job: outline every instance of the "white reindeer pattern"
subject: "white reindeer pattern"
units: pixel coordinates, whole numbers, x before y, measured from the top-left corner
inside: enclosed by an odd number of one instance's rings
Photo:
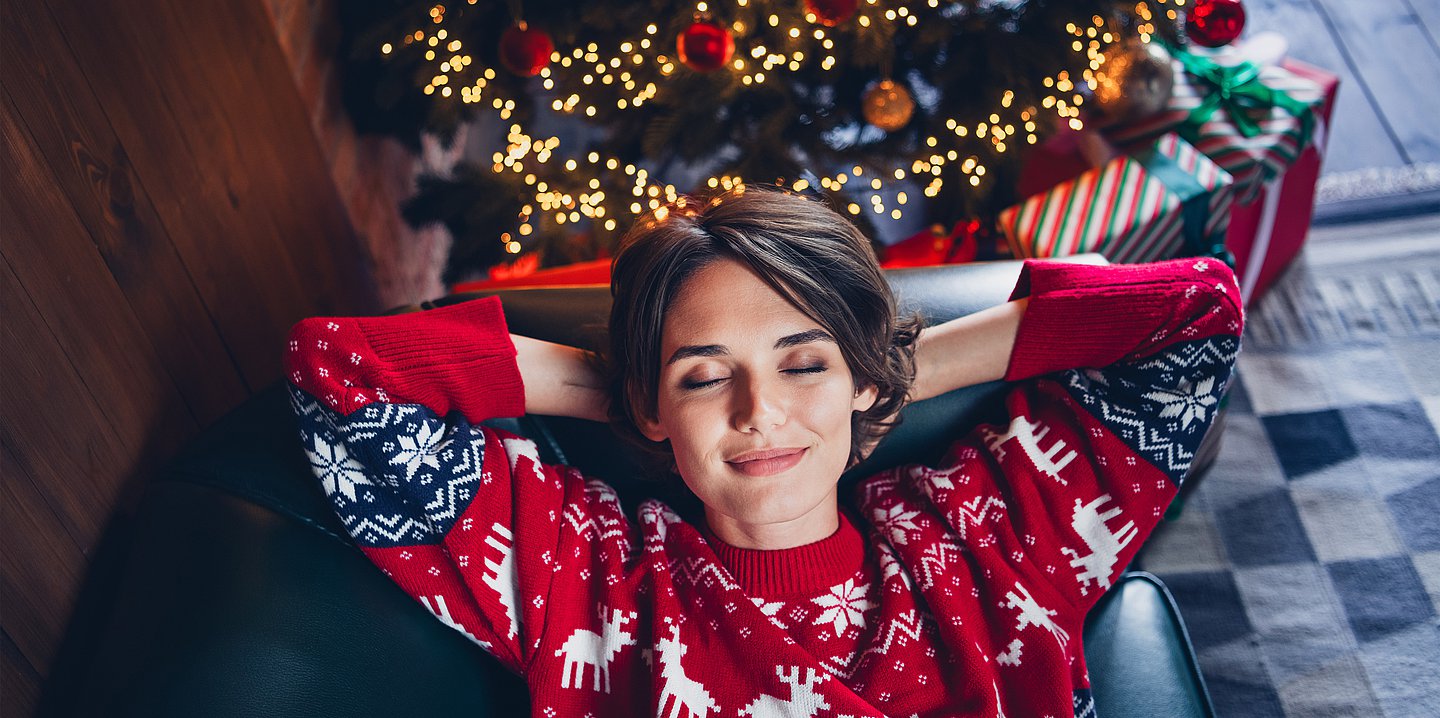
[[[1040,472],[1051,477],[1062,485],[1068,485],[1067,481],[1058,473],[1079,455],[1073,450],[1068,451],[1057,460],[1053,457],[1065,450],[1066,443],[1058,438],[1049,450],[1041,449],[1039,442],[1050,432],[1050,427],[1037,423],[1032,424],[1025,416],[1015,416],[1006,433],[998,433],[986,427],[982,430],[988,447],[995,456],[998,461],[1003,461],[1005,454],[1003,443],[1011,439],[1015,439]]]
[[[586,629],[577,629],[555,653],[556,657],[564,656],[565,660],[562,678],[562,688],[580,688],[586,665],[595,666],[592,682],[592,690],[609,693],[611,689],[609,666],[622,646],[635,645],[634,634],[623,630],[624,626],[638,617],[636,613],[612,609],[607,620],[606,609],[600,604],[597,608],[603,631],[599,634]]]
[[[663,712],[667,704],[671,706],[667,718],[678,718],[683,711],[693,718],[706,718],[712,709],[718,710],[718,706],[703,685],[685,675],[680,659],[688,650],[679,637],[679,625],[671,623],[669,636],[658,641],[655,646],[662,667],[661,676],[663,683],[658,709]]]
[[[1058,612],[1041,607],[1022,584],[1017,581],[1014,585],[1016,590],[1008,592],[1005,607],[1019,609],[1016,630],[1022,630],[1031,625],[1044,628],[1050,632],[1060,646],[1063,652],[1068,641],[1068,633],[1060,627],[1050,618]]]
[[[762,694],[748,705],[739,711],[739,715],[754,718],[812,718],[820,709],[831,709],[830,703],[814,689],[830,677],[826,674],[818,672],[812,668],[805,669],[805,677],[802,681],[799,676],[800,668],[776,666],[776,673],[781,681],[791,686],[791,696],[788,701],[769,694]]]
[[[1139,533],[1133,521],[1126,522],[1115,534],[1106,527],[1109,520],[1121,514],[1119,506],[1101,513],[1099,508],[1112,499],[1110,495],[1105,494],[1087,504],[1082,504],[1080,499],[1076,499],[1071,526],[1092,552],[1082,557],[1077,550],[1062,546],[1061,551],[1072,557],[1070,566],[1081,569],[1075,576],[1080,583],[1082,594],[1088,594],[1088,586],[1093,582],[1106,589],[1111,585],[1110,576],[1121,552]]]

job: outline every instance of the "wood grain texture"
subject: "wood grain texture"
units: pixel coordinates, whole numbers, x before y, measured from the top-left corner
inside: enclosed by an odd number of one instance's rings
[[[1432,0],[1406,0],[1407,7],[1416,14],[1420,24],[1432,47],[1440,53],[1440,4]]]
[[[1379,111],[1386,117],[1401,148],[1402,157],[1407,164],[1440,161],[1440,132],[1435,131],[1435,119],[1440,116],[1440,84],[1440,55],[1417,15],[1411,11],[1408,0],[1370,0],[1361,4],[1349,0],[1313,0],[1330,19]]]
[[[97,540],[109,508],[120,498],[122,484],[139,469],[152,468],[198,428],[124,296],[65,197],[55,190],[56,181],[7,103],[0,113],[0,144],[8,167],[0,210],[7,233],[45,241],[9,241],[0,246],[6,268],[6,346],[24,348],[8,357],[5,406],[20,408],[21,413],[6,421],[2,431],[23,469],[46,487],[53,506],[84,550]]]
[[[1334,35],[1312,0],[1247,0],[1247,26],[1252,34],[1261,31],[1279,32],[1288,39],[1290,56],[1337,74],[1340,82],[1330,133],[1331,140],[1324,163],[1325,172],[1342,172],[1378,166],[1400,166],[1405,164],[1400,151],[1377,109],[1373,106],[1340,45],[1343,39]]]
[[[318,302],[321,315],[376,309],[371,286],[355,281],[370,276],[333,187],[265,11],[255,3],[221,3],[200,14],[173,0],[146,0],[143,13],[132,5],[59,3],[51,7],[57,21],[130,158],[136,174],[155,200],[155,208],[220,330],[226,336],[247,387],[253,390],[278,375],[280,355],[275,349],[285,329]]]
[[[74,413],[68,422],[75,432],[66,440],[35,446],[37,436],[0,435],[0,546],[0,590],[4,596],[4,630],[37,674],[45,674],[61,637],[87,561],[75,534],[101,522],[109,507],[97,496],[95,516],[59,516],[34,482],[38,472],[51,468],[22,458],[43,451],[59,451],[63,455],[53,457],[57,463],[95,467],[118,455],[118,446],[106,439],[104,423],[72,371],[69,377],[54,371],[45,362],[65,362],[62,352],[18,288],[8,264],[0,263],[0,306],[5,310],[5,321],[0,322],[0,334],[6,347],[26,346],[32,349],[11,366],[6,366],[7,381],[0,383],[4,407],[51,406]],[[87,477],[80,473],[70,474],[78,485]]]
[[[309,109],[312,126],[329,163],[330,173],[375,270],[377,293],[385,307],[404,305],[443,295],[447,291],[440,278],[450,244],[448,233],[438,225],[415,230],[401,219],[399,208],[415,191],[416,178],[423,166],[444,174],[458,156],[444,158],[445,166],[431,166],[395,140],[383,136],[359,136],[342,104],[340,88],[338,0],[265,0],[303,101]]]
[[[182,394],[197,424],[208,425],[248,395],[217,327],[210,322],[204,299],[197,291],[106,116],[90,89],[83,71],[67,53],[45,52],[44,48],[63,46],[63,35],[46,13],[16,13],[8,7],[0,13],[13,34],[0,50],[0,58],[8,69],[5,93],[9,106],[32,136],[59,189],[74,209],[153,345],[167,348],[159,357]],[[17,104],[12,97],[28,98]],[[40,56],[43,62],[25,61]]]
[[[176,0],[137,0],[131,3],[0,3],[0,59],[7,75],[0,93],[0,154],[5,166],[0,203],[0,339],[3,343],[0,492],[0,589],[3,595],[5,713],[31,703],[54,659],[92,551],[112,516],[129,513],[151,475],[181,444],[257,391],[280,380],[284,335],[295,321],[306,316],[379,312],[369,261],[353,231],[262,0],[208,6],[201,12]]]

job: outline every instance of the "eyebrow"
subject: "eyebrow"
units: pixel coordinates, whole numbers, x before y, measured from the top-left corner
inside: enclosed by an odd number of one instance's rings
[[[823,329],[812,329],[782,337],[776,341],[773,348],[778,350],[815,342],[825,342],[836,343],[835,339]],[[708,345],[689,345],[678,348],[666,362],[667,366],[683,359],[694,357],[705,357],[724,356],[729,354],[728,348],[723,345],[712,344]]]

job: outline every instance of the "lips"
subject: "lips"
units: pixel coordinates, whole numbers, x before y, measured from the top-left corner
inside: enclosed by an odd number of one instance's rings
[[[741,473],[750,476],[767,476],[780,473],[793,467],[804,457],[808,449],[804,447],[798,448],[781,448],[747,452],[725,462]]]

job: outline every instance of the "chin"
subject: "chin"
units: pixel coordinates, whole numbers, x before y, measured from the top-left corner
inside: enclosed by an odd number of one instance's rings
[[[799,492],[792,486],[777,484],[762,491],[731,497],[726,503],[726,513],[733,518],[742,518],[748,523],[759,525],[778,524],[796,520],[804,516],[825,501],[828,491]]]

